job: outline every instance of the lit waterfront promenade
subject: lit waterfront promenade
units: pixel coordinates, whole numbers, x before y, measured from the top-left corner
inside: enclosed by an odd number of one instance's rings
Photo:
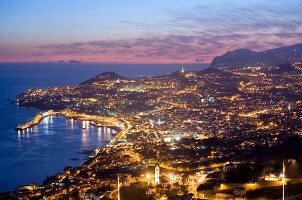
[[[48,110],[50,111],[38,113],[32,120],[16,127],[14,130],[18,131],[22,131],[37,125],[46,117],[55,115],[62,116],[68,118],[76,119],[80,120],[84,122],[88,121],[91,122],[91,125],[99,127],[109,127],[114,129],[120,132],[116,135],[115,139],[121,139],[128,130],[130,126],[130,123],[125,121],[110,117],[106,117],[90,115],[83,114],[79,113],[69,110],[65,110],[56,112],[52,110]]]
[[[56,114],[53,110],[48,110],[50,111],[38,113],[31,121],[27,122],[24,124],[17,126],[14,130],[18,131],[22,131],[32,127],[39,124],[45,117],[52,116]]]

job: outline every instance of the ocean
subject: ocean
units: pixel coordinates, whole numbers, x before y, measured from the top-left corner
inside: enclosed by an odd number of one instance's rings
[[[13,130],[16,126],[32,119],[40,110],[36,108],[31,108],[19,107],[14,103],[15,97],[23,91],[30,88],[36,88],[69,85],[79,83],[103,72],[115,72],[123,76],[130,77],[151,76],[169,73],[179,70],[183,67],[187,71],[199,71],[206,68],[207,65],[196,64],[186,65],[116,65],[73,63],[74,64],[52,63],[22,63],[18,64],[0,64],[0,192],[5,192],[22,185],[33,183],[42,184],[43,180],[48,176],[54,175],[62,171],[67,166],[80,166],[88,157],[86,152],[95,148],[100,147],[108,143],[112,138],[112,130],[107,128],[98,128],[90,126],[87,130],[83,130],[80,126],[82,122],[59,117],[46,118],[38,125],[29,130],[19,134]]]

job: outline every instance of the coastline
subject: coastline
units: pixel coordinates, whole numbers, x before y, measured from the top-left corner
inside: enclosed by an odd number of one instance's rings
[[[131,126],[129,122],[127,121],[111,117],[104,117],[75,112],[76,111],[66,110],[58,111],[48,110],[48,111],[37,113],[35,117],[31,121],[24,123],[26,124],[18,125],[14,130],[20,132],[37,125],[45,118],[49,116],[59,116],[64,117],[67,119],[71,119],[78,120],[82,121],[82,126],[81,128],[85,129],[83,125],[88,124],[98,127],[108,127],[117,131],[117,134],[109,141],[107,145],[106,145],[89,150],[92,152],[87,156],[88,160],[81,164],[81,168],[86,162],[93,162],[94,159],[101,151],[104,148],[109,144],[112,144],[119,139],[123,138]],[[30,188],[34,184],[31,183],[19,186],[11,191],[16,191],[25,188]],[[62,172],[58,172],[56,176],[60,174]],[[9,193],[11,192],[4,192],[1,194]]]
[[[79,113],[74,111],[68,110],[57,111],[49,110],[50,111],[42,112],[38,113],[32,120],[21,125],[19,125],[13,130],[19,131],[23,131],[34,126],[38,125],[45,117],[52,116],[63,116],[63,117],[77,120],[81,120],[83,123],[83,128],[85,128],[85,122],[87,122],[94,126],[99,127],[108,127],[114,129],[118,132],[115,137],[114,136],[113,140],[117,140],[123,138],[124,134],[128,131],[130,126],[130,122],[120,119],[112,117],[105,117],[92,115],[88,115],[83,113]]]
[[[78,120],[80,120],[84,122],[91,122],[91,125],[98,127],[109,127],[117,130],[122,131],[121,124],[126,123],[124,122],[122,123],[119,119],[111,117],[104,117],[92,115],[88,115],[83,113],[74,112],[76,111],[67,110],[57,111],[49,110],[47,111],[38,113],[32,120],[23,124],[19,125],[15,128],[12,130],[21,131],[22,131],[37,125],[45,118],[49,116],[64,116],[62,117]]]
[[[42,112],[41,112],[37,114],[36,115],[32,120],[23,124],[19,125],[15,128],[12,130],[19,131],[23,131],[27,129],[37,125],[46,117],[56,115],[56,113],[52,110],[48,110],[50,111]]]

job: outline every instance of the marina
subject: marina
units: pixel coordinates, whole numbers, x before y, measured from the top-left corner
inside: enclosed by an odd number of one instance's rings
[[[13,130],[19,131],[23,131],[34,126],[38,125],[45,117],[54,116],[56,113],[52,110],[48,110],[50,111],[38,113],[31,121],[27,122],[24,124],[18,126]]]
[[[18,131],[18,133],[22,132],[39,124],[44,118],[49,117],[58,116],[62,116],[68,118],[73,121],[74,120],[79,120],[83,121],[81,126],[83,130],[84,129],[90,125],[97,127],[105,127],[110,128],[118,132],[122,131],[122,129],[126,126],[117,120],[117,119],[113,118],[109,118],[97,116],[93,116],[84,114],[77,113],[73,111],[67,110],[56,112],[52,110],[48,110],[50,111],[42,112],[38,113],[32,120],[25,123],[21,125],[18,125],[14,130]]]

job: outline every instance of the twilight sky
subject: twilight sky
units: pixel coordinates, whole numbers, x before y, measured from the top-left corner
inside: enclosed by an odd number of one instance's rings
[[[239,48],[248,48],[258,51],[302,42],[302,0],[296,0],[148,0],[1,0],[0,5],[0,62],[19,62],[77,60],[84,62],[103,63],[210,63],[214,56],[220,55],[227,51]]]

